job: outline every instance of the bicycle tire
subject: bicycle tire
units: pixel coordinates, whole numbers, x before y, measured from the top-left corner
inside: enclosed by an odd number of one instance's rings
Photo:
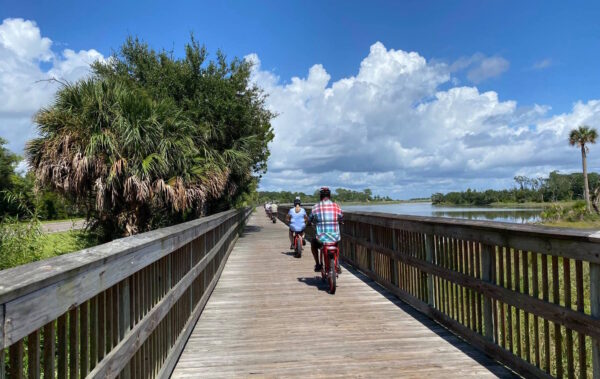
[[[303,240],[296,238],[295,242],[296,254],[298,258],[301,258],[302,254],[302,248],[303,250],[302,241]]]
[[[330,262],[329,267],[329,291],[331,295],[335,294],[336,290],[336,280],[337,274],[335,268],[335,261],[334,257],[331,257],[329,261]]]

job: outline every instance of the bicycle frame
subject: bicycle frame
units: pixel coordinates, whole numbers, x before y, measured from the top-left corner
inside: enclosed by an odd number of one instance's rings
[[[333,253],[334,259],[334,272],[337,277],[337,271],[336,269],[339,265],[339,247],[335,244],[325,244],[319,249],[320,253],[320,260],[322,268],[321,270],[322,278],[327,279],[331,270],[330,263],[329,264],[330,258]],[[327,256],[324,255],[327,254]]]
[[[298,243],[302,244],[303,232],[295,232],[294,230],[293,235],[294,247],[295,249]]]

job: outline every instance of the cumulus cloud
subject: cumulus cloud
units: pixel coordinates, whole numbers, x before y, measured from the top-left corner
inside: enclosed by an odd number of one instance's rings
[[[8,147],[18,153],[22,152],[25,142],[36,134],[31,119],[32,115],[41,107],[49,104],[58,87],[58,83],[47,81],[53,78],[68,81],[74,81],[89,74],[89,65],[95,61],[104,59],[103,55],[93,49],[89,50],[74,51],[70,49],[66,49],[61,52],[55,52],[52,48],[53,43],[48,37],[44,37],[34,21],[16,18],[3,20],[0,26],[0,135],[9,141]]]
[[[429,62],[416,52],[388,49],[377,41],[360,64],[356,75],[333,81],[324,66],[317,64],[311,67],[304,77],[294,77],[286,84],[270,71],[262,69],[259,57],[253,53],[246,58],[254,63],[252,79],[268,93],[267,106],[279,115],[273,122],[275,138],[270,147],[269,171],[261,183],[261,188],[271,190],[286,189],[312,192],[319,185],[360,189],[370,186],[378,192],[404,198],[428,195],[432,192],[471,188],[501,187],[510,183],[515,173],[534,174],[551,170],[578,168],[580,158],[567,144],[568,129],[583,123],[596,127],[600,127],[600,101],[577,102],[570,113],[553,116],[548,115],[550,107],[544,105],[522,106],[511,100],[501,101],[495,91],[482,92],[475,86],[453,86],[451,73],[462,69],[478,70],[470,79],[479,80],[496,75],[509,67],[504,58],[476,56],[451,65]],[[595,168],[596,160],[589,163]]]

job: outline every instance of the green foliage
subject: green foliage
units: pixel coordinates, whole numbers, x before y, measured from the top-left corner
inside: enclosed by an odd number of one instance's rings
[[[575,222],[580,222],[584,221],[591,222],[600,220],[600,216],[596,214],[590,214],[587,210],[585,201],[580,200],[571,205],[552,204],[541,213],[542,220],[545,222],[556,222],[560,221]]]
[[[27,156],[39,182],[84,206],[94,221],[93,226],[104,239],[137,233],[246,203],[257,185],[258,176],[265,172],[268,155],[267,143],[273,139],[270,121],[274,115],[266,109],[262,91],[250,82],[250,63],[236,58],[228,61],[223,53],[217,52],[216,60],[208,61],[206,50],[192,38],[185,48],[186,56],[178,60],[166,51],[156,52],[137,39],[129,38],[116,55],[106,63],[97,62],[93,65],[94,77],[66,85],[58,91],[55,101],[49,108],[42,109],[35,117],[41,137],[30,142],[27,147]],[[46,212],[54,213],[49,206]]]
[[[319,192],[317,189],[313,194],[309,195],[302,192],[278,191],[280,192],[264,191],[258,193],[258,203],[263,203],[274,200],[280,203],[292,203],[296,197],[300,197],[303,203],[314,203],[319,201]],[[377,195],[375,196],[372,195],[372,190],[368,189],[361,191],[357,191],[341,188],[337,188],[332,193],[332,198],[338,202],[359,202],[382,201],[392,201],[392,199],[387,196],[383,197]]]
[[[491,190],[480,191],[468,189],[462,192],[436,193],[431,196],[432,204],[439,204],[468,205],[488,205],[494,203],[507,203],[550,202],[584,199],[584,185],[583,174],[579,173],[565,174],[561,174],[557,171],[552,171],[547,178],[530,178],[523,176],[517,176],[514,178],[516,184],[514,188],[501,190]],[[600,185],[600,175],[596,173],[590,173],[588,176],[589,183],[591,188],[598,188]]]
[[[41,259],[43,245],[40,238],[42,235],[40,222],[35,218],[30,219],[27,223],[20,222],[16,217],[8,217],[0,221],[0,270],[31,262],[37,260]]]

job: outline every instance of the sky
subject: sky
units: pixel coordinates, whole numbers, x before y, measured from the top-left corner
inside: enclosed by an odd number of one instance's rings
[[[255,63],[251,79],[268,93],[267,106],[279,115],[272,122],[276,138],[270,145],[269,171],[261,180],[260,189],[314,192],[321,185],[356,189],[371,188],[377,194],[404,199],[457,190],[512,187],[514,175],[543,176],[554,170],[572,172],[581,169],[580,152],[566,144],[569,130],[582,124],[600,128],[600,1],[234,1],[105,1],[99,3],[76,1],[0,1],[0,137],[7,139],[9,149],[21,154],[26,141],[37,134],[31,118],[37,110],[50,104],[58,85],[51,78],[74,81],[89,75],[89,63],[108,58],[129,35],[136,35],[157,49],[168,49],[180,56],[191,32],[214,54],[219,48],[229,56],[243,57]],[[589,169],[600,170],[600,147],[590,146]]]

